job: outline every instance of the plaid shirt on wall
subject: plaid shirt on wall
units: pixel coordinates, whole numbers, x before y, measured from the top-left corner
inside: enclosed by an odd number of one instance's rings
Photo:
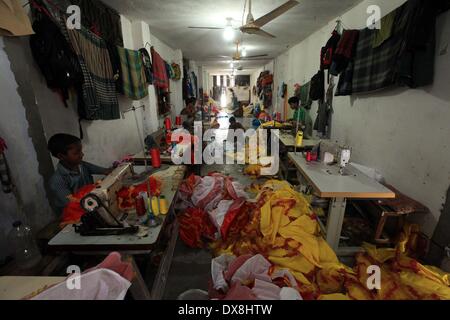
[[[360,31],[359,39],[354,64],[352,87],[352,93],[358,93],[374,91],[394,85],[396,81],[396,67],[405,46],[405,33],[408,26],[410,15],[405,10],[405,5],[396,10],[397,12],[392,36],[381,45],[374,48],[374,40],[379,30],[372,30],[367,28]]]

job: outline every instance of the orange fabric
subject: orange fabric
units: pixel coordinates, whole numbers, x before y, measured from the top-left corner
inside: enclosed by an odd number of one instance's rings
[[[96,185],[86,185],[79,190],[71,196],[71,200],[68,205],[64,208],[63,213],[61,220],[60,227],[63,228],[67,225],[79,223],[81,218],[85,212],[81,207],[80,202],[84,197],[90,193],[95,189]]]

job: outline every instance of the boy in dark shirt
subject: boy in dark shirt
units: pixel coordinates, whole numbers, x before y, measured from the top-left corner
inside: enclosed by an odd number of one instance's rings
[[[83,155],[81,140],[75,136],[64,134],[56,134],[48,141],[48,148],[52,155],[60,160],[54,173],[50,180],[50,188],[53,192],[55,201],[54,204],[58,214],[62,214],[63,210],[70,201],[70,196],[86,185],[94,183],[93,175],[107,175],[112,172],[112,169],[103,168],[83,161],[84,153]]]

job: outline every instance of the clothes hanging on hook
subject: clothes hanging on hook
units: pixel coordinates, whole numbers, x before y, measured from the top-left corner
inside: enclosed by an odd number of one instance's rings
[[[25,11],[18,0],[0,0],[0,36],[24,36],[34,34],[31,24],[30,20]]]
[[[164,61],[158,53],[153,47],[151,47],[151,51],[153,70],[153,80],[154,86],[163,89],[168,89],[169,87],[169,81],[166,70],[166,66]]]
[[[82,13],[81,18],[82,25],[102,38],[109,44],[123,47],[123,40],[121,23],[121,19],[119,13],[102,2],[98,0],[70,0],[73,5],[78,5],[80,8]]]
[[[126,96],[134,100],[140,100],[148,95],[148,86],[147,84],[145,70],[144,70],[142,53],[139,51],[126,49],[121,47],[117,47],[121,63],[121,71],[123,82],[123,91]]]
[[[335,52],[330,70],[330,74],[337,76],[346,69],[350,61],[353,59],[356,52],[356,47],[358,42],[359,34],[359,30],[345,30],[338,44]]]

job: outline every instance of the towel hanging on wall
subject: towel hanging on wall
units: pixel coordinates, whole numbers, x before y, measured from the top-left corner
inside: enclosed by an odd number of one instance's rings
[[[153,83],[153,71],[152,62],[149,54],[146,48],[142,48],[138,51],[141,53],[142,57],[142,62],[146,79],[147,83],[147,84],[152,85]]]
[[[154,86],[163,89],[168,89],[169,87],[169,80],[167,75],[166,66],[164,61],[152,46],[151,51],[152,60],[153,72],[153,76]]]
[[[123,40],[121,22],[120,16],[117,12],[98,0],[70,0],[72,4],[77,5],[80,7],[82,14],[81,13],[82,25],[84,26],[105,40],[109,44],[117,46],[123,46]]]
[[[123,87],[123,91],[126,96],[132,99],[136,100],[140,100],[148,95],[148,88],[146,76],[144,68],[142,61],[143,61],[142,53],[139,51],[126,49],[121,47],[117,47],[120,59],[121,65]]]
[[[111,62],[107,46],[103,39],[83,28],[82,30],[67,30],[72,46],[78,57],[79,62],[83,72],[84,82],[82,85],[82,97],[84,104],[84,110],[80,110],[83,119],[92,120],[111,120],[120,118],[119,106],[116,91],[116,85]]]

